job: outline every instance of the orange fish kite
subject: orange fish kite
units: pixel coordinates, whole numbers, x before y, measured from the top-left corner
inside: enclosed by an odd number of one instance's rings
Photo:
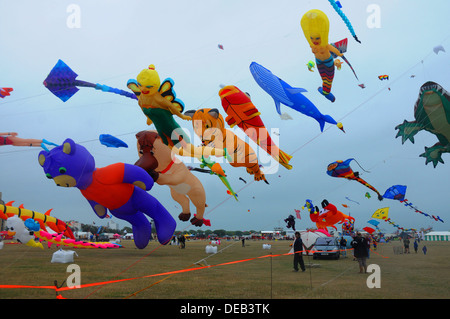
[[[239,127],[256,143],[283,166],[288,169],[292,168],[289,162],[293,156],[287,154],[278,148],[271,138],[263,122],[260,117],[260,113],[253,103],[251,101],[249,95],[243,92],[235,86],[230,85],[222,88],[219,92],[219,94],[224,111],[229,115],[224,120],[232,127],[236,125]]]

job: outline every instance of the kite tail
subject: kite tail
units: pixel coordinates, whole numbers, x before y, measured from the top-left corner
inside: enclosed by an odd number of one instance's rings
[[[97,83],[94,88],[97,90],[100,90],[104,92],[108,92],[117,94],[133,99],[137,100],[137,98],[135,94],[126,91],[100,84]]]
[[[364,180],[358,177],[354,179],[356,180],[367,187],[374,191],[378,196],[378,200],[382,201],[383,200],[383,196],[379,193],[377,189],[376,189],[371,185],[369,184]]]
[[[354,69],[350,63],[344,55],[342,55],[341,58],[348,64],[355,76],[358,81],[359,81],[359,78],[358,78]]]
[[[281,150],[279,150],[279,160],[278,160],[281,165],[288,169],[292,169],[292,165],[289,164],[290,159],[291,161],[292,156],[286,153]]]
[[[332,56],[330,56],[330,58],[326,60],[322,61],[317,59],[316,58],[317,68],[321,76],[323,84],[322,85],[323,94],[327,95],[331,92],[331,88],[334,77],[335,66],[334,65],[334,60]]]
[[[358,43],[361,43],[359,39],[358,39],[352,26],[350,22],[346,16],[336,3],[336,1],[334,0],[329,0],[329,2],[340,16],[346,25],[350,32],[354,38]]]
[[[439,216],[430,215],[420,210],[411,203],[406,199],[402,200],[400,202],[412,209],[417,213],[419,213],[426,216],[427,217],[434,219],[435,221],[439,221],[444,222]]]

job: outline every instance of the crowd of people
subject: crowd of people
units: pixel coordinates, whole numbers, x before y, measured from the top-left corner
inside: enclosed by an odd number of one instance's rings
[[[350,244],[353,249],[353,256],[355,261],[358,261],[359,269],[359,273],[367,273],[367,259],[370,258],[370,249],[372,245],[374,250],[376,250],[378,245],[378,238],[367,233],[363,235],[358,230],[353,237]],[[305,271],[305,265],[302,257],[303,247],[302,239],[298,230],[295,234],[295,239],[293,244],[294,252],[294,258],[293,263],[295,272],[299,271],[299,266],[302,271]],[[404,253],[406,254],[410,253],[409,245],[410,247],[411,238],[408,234],[399,238],[403,243]],[[339,243],[340,251],[343,257],[347,257],[347,239],[341,236]],[[419,248],[419,244],[421,240],[420,237],[415,237],[413,245],[415,253],[417,253]],[[422,250],[425,255],[428,249],[423,244]]]

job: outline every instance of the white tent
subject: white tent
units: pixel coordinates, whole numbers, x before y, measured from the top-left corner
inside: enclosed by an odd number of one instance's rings
[[[450,232],[448,231],[433,231],[426,234],[425,235],[425,241],[450,241]]]
[[[313,255],[311,251],[315,244],[317,238],[320,237],[331,237],[329,236],[323,232],[316,230],[306,230],[304,231],[300,231],[300,235],[303,243],[303,250],[302,254],[305,255]],[[293,253],[294,252],[293,247],[293,245],[289,253]]]

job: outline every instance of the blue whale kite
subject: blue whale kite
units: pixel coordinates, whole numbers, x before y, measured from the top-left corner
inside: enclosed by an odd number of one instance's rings
[[[250,70],[255,80],[261,88],[265,91],[274,99],[277,112],[281,115],[280,104],[281,103],[303,114],[313,118],[319,122],[321,131],[323,132],[325,122],[336,125],[345,133],[342,123],[337,123],[331,116],[322,114],[312,102],[301,93],[308,91],[304,89],[292,87],[281,79],[276,76],[269,70],[254,61],[250,65]]]

